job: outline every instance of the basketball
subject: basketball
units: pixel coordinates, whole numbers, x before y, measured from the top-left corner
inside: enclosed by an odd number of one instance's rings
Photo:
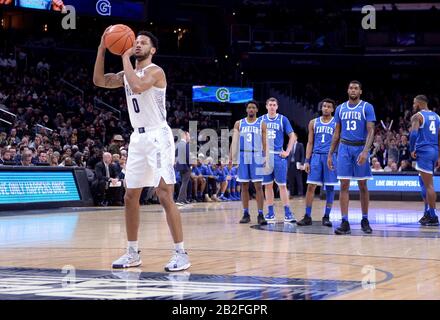
[[[118,24],[111,27],[107,32],[105,36],[105,45],[108,50],[112,53],[116,55],[121,55],[127,50],[133,46],[135,39],[135,35],[131,28],[122,24]]]

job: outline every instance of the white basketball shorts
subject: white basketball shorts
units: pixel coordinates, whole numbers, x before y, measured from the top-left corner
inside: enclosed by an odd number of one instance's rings
[[[175,184],[176,182],[174,167],[175,157],[175,149],[174,138],[170,127],[167,124],[166,126],[153,129],[150,130],[146,128],[144,133],[139,133],[138,128],[131,134],[127,159],[125,180],[127,188],[157,187],[162,177],[166,184]]]

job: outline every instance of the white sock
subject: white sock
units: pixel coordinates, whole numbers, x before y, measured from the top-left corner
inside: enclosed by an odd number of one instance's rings
[[[135,252],[138,252],[138,241],[128,241],[128,248],[132,248]]]
[[[184,242],[179,242],[181,243],[176,243],[174,244],[175,248],[176,251],[180,253],[185,253],[184,246]]]

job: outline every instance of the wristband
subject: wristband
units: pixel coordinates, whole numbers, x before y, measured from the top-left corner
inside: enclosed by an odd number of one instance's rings
[[[307,159],[306,157],[305,162],[305,163],[310,164],[310,159]]]

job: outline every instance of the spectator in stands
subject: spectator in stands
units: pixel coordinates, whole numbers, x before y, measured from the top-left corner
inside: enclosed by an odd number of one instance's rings
[[[400,165],[399,171],[403,172],[412,171],[416,171],[412,166],[410,162],[407,160],[402,160],[401,163],[401,167]]]
[[[392,137],[389,141],[387,152],[388,160],[391,159],[396,162],[398,162],[399,152],[399,151],[396,144],[396,140],[393,138]]]
[[[373,169],[375,165],[378,161],[379,160],[375,157],[374,156],[371,160],[371,168]]]
[[[52,147],[54,151],[62,152],[60,151],[62,151],[61,142],[58,137],[53,140],[53,145]]]
[[[0,146],[6,146],[8,144],[7,141],[7,133],[5,132],[0,132]]]
[[[23,153],[21,158],[20,165],[23,166],[33,166],[32,161],[32,151],[28,149],[26,149]]]
[[[377,161],[376,161],[373,166],[372,171],[373,172],[384,172],[384,169],[382,169],[381,164]]]
[[[406,135],[402,135],[400,139],[400,142],[398,147],[399,153],[399,162],[401,162],[403,160],[408,160],[410,163],[411,161],[409,146],[408,139]]]
[[[64,160],[64,166],[67,167],[72,167],[74,166],[74,162],[72,158],[69,156],[67,156]]]
[[[83,153],[80,152],[80,151],[76,151],[73,157],[74,163],[77,167],[85,167],[85,165]]]
[[[10,132],[9,138],[7,140],[8,145],[19,144],[21,140],[17,135],[17,131],[16,128],[12,128]]]
[[[58,161],[59,163],[59,158],[57,156],[53,155],[51,157],[50,155],[49,162],[50,166],[56,166],[56,168],[59,164]]]
[[[42,143],[42,136],[39,134],[38,133],[35,137],[34,141],[31,142],[27,145],[31,148],[33,148],[38,149],[38,148]]]
[[[371,156],[372,157],[376,157],[379,162],[381,165],[385,165],[385,163],[386,149],[381,137],[382,136],[378,136],[376,137],[380,137],[379,142],[375,142],[372,147]]]
[[[1,157],[2,162],[1,163],[5,165],[11,165],[15,164],[15,161],[13,161],[12,154],[10,150],[5,148],[2,152],[2,159]]]
[[[102,160],[102,151],[98,146],[94,146],[91,151],[92,151],[90,155],[89,159],[87,163],[87,167],[92,168],[92,169],[95,168],[96,164]]]
[[[116,154],[120,155],[121,153],[120,149],[124,142],[124,140],[122,136],[118,134],[113,137],[112,142],[109,147],[108,151],[112,154]]]
[[[112,154],[112,163],[114,166],[118,177],[120,174],[122,169],[120,165],[120,155],[116,153],[114,154]]]
[[[45,58],[44,58],[39,62],[38,63],[36,69],[39,72],[44,72],[42,71],[48,72],[50,69],[50,65],[47,63]]]
[[[392,170],[392,164],[395,163],[391,158],[390,160],[388,160],[387,166],[384,168],[384,172],[391,172]]]
[[[12,161],[15,161],[16,153],[17,155],[17,150],[15,146],[11,146],[10,148],[9,146],[9,152],[10,150],[11,154]]]
[[[38,160],[37,165],[49,165],[48,158],[48,156],[46,152],[45,151],[41,151],[38,156]]]
[[[126,167],[126,163],[127,157],[125,156],[121,156],[119,162],[121,169],[118,179],[123,180],[125,179]]]

